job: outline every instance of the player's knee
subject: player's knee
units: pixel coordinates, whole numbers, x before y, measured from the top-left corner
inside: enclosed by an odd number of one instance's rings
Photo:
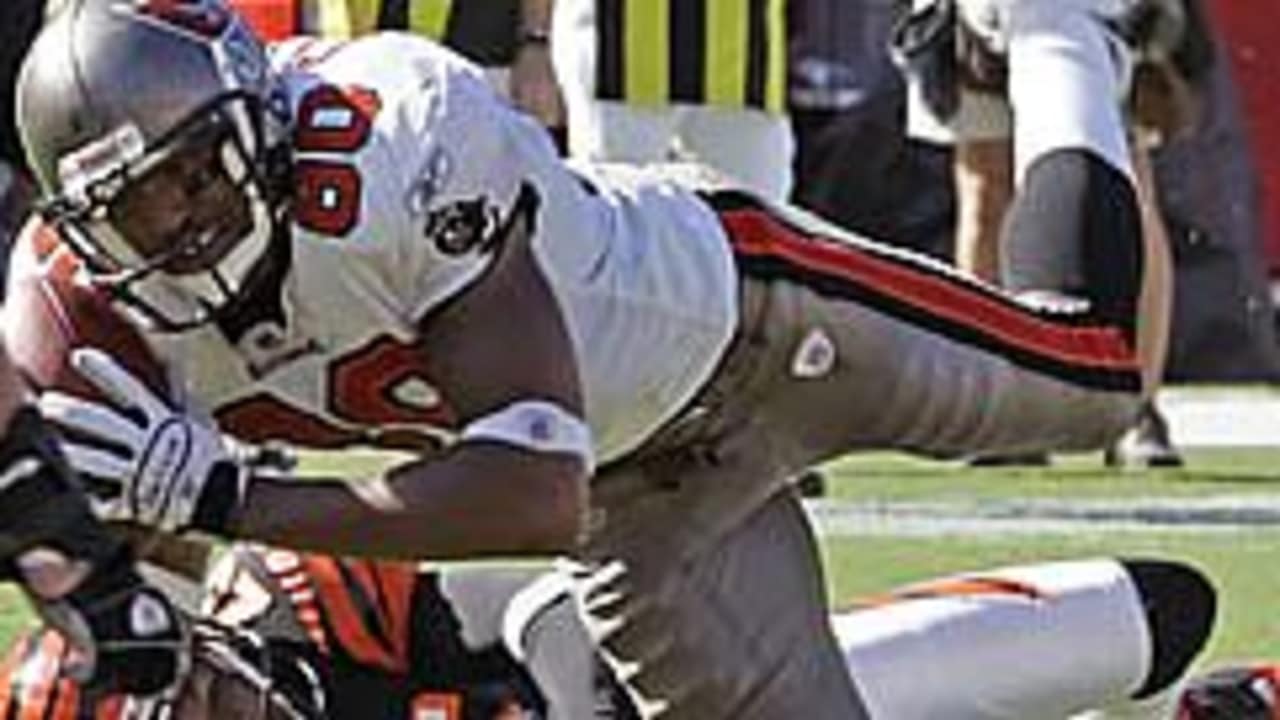
[[[1184,563],[1159,560],[1123,560],[1122,564],[1130,576],[1137,590],[1147,622],[1152,642],[1152,660],[1146,677],[1133,698],[1139,699],[1153,695],[1167,688],[1181,677],[1193,659],[1204,648],[1214,623],[1216,612],[1216,593],[1209,579],[1197,569]]]
[[[1130,177],[1097,154],[1082,148],[1056,150],[1037,159],[1028,169],[1010,213],[1005,235],[1005,285],[1017,291],[1056,291],[1088,298],[1095,312],[1104,319],[1132,331],[1140,294],[1143,258],[1142,226],[1137,195]]]

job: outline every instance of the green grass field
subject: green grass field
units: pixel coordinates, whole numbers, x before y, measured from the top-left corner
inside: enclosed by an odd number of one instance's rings
[[[1103,498],[1111,497],[1239,495],[1256,494],[1280,497],[1280,449],[1205,449],[1189,452],[1185,468],[1137,472],[1118,472],[1103,468],[1100,454],[1056,457],[1049,468],[972,469],[960,464],[931,461],[895,454],[874,454],[852,457],[828,466],[833,481],[830,496],[852,500],[975,499],[1019,497]]]
[[[928,537],[848,536],[824,540],[833,598],[840,600],[941,574],[1007,564],[1101,555],[1151,556],[1189,560],[1209,573],[1221,591],[1219,626],[1203,663],[1254,657],[1280,658],[1280,615],[1275,604],[1280,596],[1280,527],[1237,532],[1108,532]],[[1104,471],[1097,456],[1057,460],[1052,468],[1041,470],[974,470],[955,464],[915,460],[895,455],[870,455],[831,464],[829,497],[857,502],[888,502],[930,500],[966,502],[1020,498],[1097,499],[1155,496],[1199,497],[1216,495],[1280,497],[1280,451],[1214,451],[1192,452],[1186,470],[1118,474]],[[366,472],[383,457],[371,453],[307,457],[307,466],[315,471]],[[0,641],[5,643],[30,617],[15,591],[0,592]]]
[[[1280,529],[1279,525],[1256,530],[1200,533],[1168,532],[1096,532],[1001,536],[889,537],[877,536],[832,538],[823,542],[834,599],[846,599],[939,574],[1007,564],[1102,555],[1179,559],[1192,562],[1213,578],[1220,592],[1219,623],[1204,662],[1263,657],[1280,659],[1280,617],[1275,604],[1280,595]],[[972,469],[955,464],[917,460],[894,455],[873,455],[848,459],[829,466],[829,496],[858,502],[948,501],[967,502],[1024,498],[1064,500],[1151,497],[1259,496],[1273,500],[1280,496],[1280,450],[1202,450],[1189,454],[1186,469],[1115,473],[1101,467],[1100,456],[1058,459],[1050,469]]]

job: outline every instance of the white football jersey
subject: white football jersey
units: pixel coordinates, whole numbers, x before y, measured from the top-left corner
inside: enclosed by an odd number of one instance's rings
[[[564,312],[574,344],[598,461],[608,461],[634,447],[686,403],[705,381],[731,337],[736,319],[736,275],[727,241],[715,216],[694,194],[649,174],[577,173],[562,164],[543,130],[492,92],[477,68],[432,42],[405,34],[380,34],[345,43],[299,38],[276,48],[273,56],[295,121],[295,194],[291,266],[285,286],[286,327],[258,325],[234,346],[212,325],[179,335],[153,337],[156,346],[177,368],[196,397],[232,433],[252,442],[274,439],[311,447],[420,445],[428,436],[448,440],[456,428],[447,388],[437,387],[415,337],[419,321],[481,277],[492,259],[487,235],[509,215],[522,189],[535,191],[540,201],[533,246]],[[519,362],[519,338],[494,338],[494,349]]]

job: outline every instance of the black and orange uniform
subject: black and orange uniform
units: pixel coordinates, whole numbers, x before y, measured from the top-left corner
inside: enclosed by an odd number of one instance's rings
[[[496,702],[513,699],[523,707],[540,710],[543,702],[530,676],[500,643],[474,649],[465,643],[461,624],[448,599],[440,591],[438,574],[421,572],[411,563],[344,560],[289,551],[235,548],[211,574],[204,612],[214,622],[245,628],[265,638],[272,646],[305,659],[320,672],[328,717],[386,719],[429,717],[444,720],[487,720]]]
[[[69,665],[71,649],[64,638],[55,631],[45,629],[20,635],[10,648],[0,668],[0,717],[27,720],[116,720],[121,717],[122,700],[118,698],[96,704],[76,683],[65,677],[65,670]]]
[[[270,601],[242,578],[228,593],[211,598],[213,613],[239,619],[243,626],[265,631],[266,648],[276,662],[260,664],[279,690],[299,679],[283,670],[304,666],[312,669],[323,693],[323,717],[369,720],[404,720],[427,717],[436,720],[490,720],[506,702],[538,712],[543,707],[536,688],[517,662],[498,646],[477,651],[463,646],[457,622],[433,584],[436,576],[414,574],[412,566],[334,561],[328,557],[295,558],[298,564],[260,567],[275,584]],[[19,637],[0,666],[0,717],[21,720],[158,720],[169,716],[162,703],[117,696],[91,696],[67,675],[72,652],[64,638],[54,630],[42,629]],[[246,603],[262,609],[262,616],[245,616]],[[284,563],[281,555],[272,557],[271,563]]]
[[[493,720],[514,707],[537,719],[576,720],[586,717],[614,720],[637,720],[638,716],[611,674],[598,661],[586,669],[583,682],[557,683],[552,674],[578,668],[571,662],[559,670],[528,670],[543,655],[559,655],[578,638],[553,638],[557,622],[544,620],[561,597],[539,590],[514,600],[538,573],[466,575],[470,580],[448,579],[410,563],[349,560],[239,544],[221,557],[210,572],[194,643],[195,663],[212,655],[236,655],[235,662],[213,662],[223,672],[232,672],[284,698],[299,720]],[[172,720],[183,705],[172,697],[91,696],[67,675],[72,652],[61,634],[43,629],[19,637],[0,666],[0,718],[23,720]],[[517,636],[512,638],[508,604],[522,604]],[[509,649],[513,641],[521,645],[518,658]],[[571,691],[584,693],[571,701],[564,696]],[[551,688],[537,685],[538,680],[558,684]]]

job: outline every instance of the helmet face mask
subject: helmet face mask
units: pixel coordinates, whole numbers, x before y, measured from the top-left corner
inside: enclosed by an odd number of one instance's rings
[[[118,237],[140,261],[139,267],[153,267],[162,272],[177,276],[191,275],[215,266],[252,227],[249,200],[240,183],[227,173],[218,145],[212,144],[167,157],[134,182],[125,186],[107,206],[104,220],[90,221],[90,226],[105,221],[112,236]],[[108,240],[98,244],[106,248]]]
[[[273,85],[264,50],[238,17],[217,0],[171,0],[180,24],[172,25],[122,0],[81,0],[60,15],[33,48],[19,82],[19,115],[25,144],[45,192],[42,213],[83,260],[90,278],[122,298],[154,331],[181,331],[211,321],[247,292],[252,272],[268,257],[273,238],[282,237],[287,197],[283,156],[286,122],[272,96]],[[120,86],[119,74],[80,70],[88,79],[69,85],[56,66],[63,63],[69,38],[81,38],[72,68],[110,68],[113,59],[137,57],[141,52],[175,58],[173,77],[151,71],[140,85]],[[206,37],[190,31],[188,16],[219,18]]]
[[[147,696],[115,695],[101,696],[85,692],[67,672],[75,652],[56,630],[45,628],[18,639],[0,673],[0,694],[8,698],[8,713],[14,717],[59,717],[72,704],[76,717],[92,717],[101,720],[221,720],[228,717],[249,720],[322,720],[327,717],[327,697],[324,681],[312,658],[286,643],[280,645],[249,631],[197,619],[191,626],[189,654],[178,681],[163,693]]]
[[[198,720],[235,717],[256,720],[320,720],[326,716],[326,699],[322,680],[310,661],[284,647],[276,646],[256,634],[239,629],[219,626],[212,623],[198,623],[195,627],[195,649],[190,673],[169,702],[174,720]]]
[[[128,125],[100,143],[123,149],[114,156],[89,145],[83,152],[108,157],[96,167],[88,167],[72,153],[60,169],[63,187],[70,189],[48,202],[45,214],[83,258],[93,279],[140,309],[158,330],[181,330],[207,321],[244,289],[244,282],[274,233],[275,213],[264,201],[270,192],[264,173],[262,152],[255,153],[256,137],[246,137],[236,128],[258,113],[255,98],[234,95],[219,99],[208,110],[200,111],[139,154],[128,150],[133,144]]]

